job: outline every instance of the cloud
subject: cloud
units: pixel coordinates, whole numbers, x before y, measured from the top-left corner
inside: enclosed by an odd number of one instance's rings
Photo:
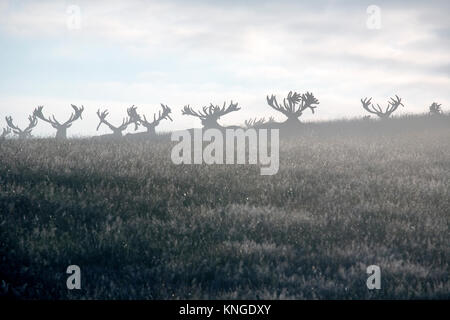
[[[241,122],[243,117],[275,115],[280,121],[283,117],[266,106],[265,95],[270,94],[285,95],[289,90],[313,91],[322,103],[316,115],[304,115],[305,119],[324,119],[363,115],[358,100],[364,96],[372,96],[381,103],[397,92],[408,100],[408,112],[422,112],[437,97],[441,103],[449,105],[450,63],[448,35],[450,28],[447,16],[450,6],[446,1],[411,1],[405,4],[399,1],[378,1],[381,12],[381,30],[369,30],[366,26],[368,2],[354,1],[276,2],[250,1],[246,2],[166,1],[74,1],[80,8],[80,29],[70,30],[67,25],[72,13],[67,14],[67,5],[58,1],[2,3],[0,7],[0,35],[13,52],[0,62],[6,72],[1,81],[10,104],[15,96],[49,101],[49,110],[57,110],[52,101],[66,105],[77,100],[89,102],[95,107],[108,101],[121,110],[129,104],[158,107],[160,102],[169,103],[177,114],[184,104],[199,106],[233,100],[243,105],[242,112],[225,116],[222,123]],[[197,120],[179,115],[173,123],[164,124],[168,129],[200,124]],[[8,111],[8,104],[0,103],[0,113]],[[12,42],[21,44],[15,48]]]

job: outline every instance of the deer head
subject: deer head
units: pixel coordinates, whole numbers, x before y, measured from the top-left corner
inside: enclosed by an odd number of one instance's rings
[[[84,110],[84,105],[80,108],[72,104],[71,106],[74,110],[70,117],[67,121],[63,123],[59,123],[53,114],[51,119],[50,117],[46,118],[43,114],[43,106],[39,106],[33,111],[34,116],[52,125],[53,128],[57,129],[56,138],[66,139],[67,135],[67,128],[71,127],[72,123],[77,120],[82,118],[82,113]]]
[[[285,115],[288,119],[287,122],[299,122],[298,118],[299,118],[306,109],[311,109],[311,112],[314,113],[314,109],[318,107],[313,105],[319,104],[319,102],[312,93],[308,92],[304,94],[298,94],[300,93],[290,91],[287,96],[287,97],[283,99],[283,104],[281,105],[278,103],[275,95],[267,96],[266,99],[269,106]]]
[[[401,102],[401,98],[399,98],[396,94],[395,99],[393,97],[388,103],[387,107],[383,110],[383,109],[379,104],[375,105],[371,102],[372,98],[369,98],[361,99],[362,105],[364,109],[370,113],[374,114],[383,119],[385,119],[389,118],[392,113],[400,106],[404,106]]]
[[[14,124],[11,116],[5,118],[8,126],[12,129],[13,133],[17,135],[20,139],[31,138],[31,132],[33,128],[37,125],[37,118],[33,115],[32,117],[31,114],[28,118],[29,122],[29,125],[23,130],[18,127]]]
[[[429,108],[430,114],[435,115],[441,115],[443,112],[441,108],[441,104],[439,104],[435,102],[433,102],[431,106]]]
[[[103,122],[105,124],[113,131],[113,136],[120,137],[122,137],[122,133],[130,124],[135,123],[139,120],[138,119],[133,117],[128,117],[124,118],[121,125],[116,127],[106,120],[106,118],[109,114],[107,109],[102,112],[101,113],[99,109],[97,112],[100,121],[97,127],[97,132]],[[135,109],[137,108],[133,106],[127,109],[127,114],[132,115],[136,113]]]
[[[228,114],[228,113],[240,110],[237,103],[233,104],[232,100],[227,108],[225,101],[222,107],[212,105],[211,103],[209,107],[203,107],[201,111],[195,111],[188,105],[183,108],[182,113],[184,115],[189,115],[197,117],[201,120],[202,124],[205,128],[218,128],[222,127],[217,122],[221,116]]]
[[[129,113],[130,118],[135,119],[136,119],[135,125],[135,130],[137,129],[137,125],[139,124],[144,126],[147,130],[147,132],[151,134],[156,134],[155,130],[156,126],[158,126],[161,120],[168,119],[171,121],[173,121],[171,117],[170,116],[171,110],[167,105],[161,104],[162,110],[158,111],[158,115],[154,114],[153,121],[148,121],[145,115],[141,116],[137,113],[136,108],[132,109],[130,109],[128,115]]]

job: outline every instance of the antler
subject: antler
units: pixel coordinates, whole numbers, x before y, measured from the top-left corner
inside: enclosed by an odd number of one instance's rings
[[[31,115],[27,118],[29,119],[29,123],[28,127],[23,130],[23,132],[30,133],[31,133],[32,129],[37,125],[38,121],[36,117],[36,116],[33,115],[32,117]]]
[[[206,106],[202,108],[203,112],[202,111],[198,112],[194,111],[189,105],[185,106],[181,113],[184,115],[190,115],[198,117],[202,119],[213,118],[218,119],[222,116],[231,112],[240,110],[240,107],[238,107],[238,103],[233,104],[232,100],[227,108],[225,101],[222,107],[216,106],[218,105],[215,106],[211,103],[209,107],[206,107]]]
[[[227,108],[226,103],[225,101],[222,107],[220,107],[217,105],[215,106],[211,103],[209,107],[206,107],[206,106],[201,109],[204,111],[197,112],[192,109],[189,105],[185,106],[181,113],[184,115],[190,115],[198,117],[201,119],[206,119],[211,118],[218,119],[222,116],[231,112],[237,111],[241,109],[238,107],[238,103],[233,103],[232,100]]]
[[[35,115],[31,116],[31,114],[28,118],[29,122],[29,125],[23,130],[18,127],[14,124],[11,116],[5,118],[8,126],[12,129],[15,134],[19,135],[19,137],[25,137],[29,136],[32,130],[37,124],[37,119]]]
[[[386,111],[388,114],[389,115],[393,113],[400,105],[403,106],[404,106],[401,102],[401,98],[396,95],[395,98],[396,99],[392,98],[391,97],[391,101],[388,102],[388,106],[386,110]]]
[[[260,126],[266,123],[265,118],[261,118],[261,119],[254,118],[254,119],[245,120],[245,126],[248,128],[254,128],[258,126]]]
[[[115,127],[111,125],[107,120],[106,122],[106,117],[109,115],[108,110],[104,110],[103,112],[100,112],[100,109],[98,109],[97,114],[100,120],[96,130],[98,131],[102,123],[105,123],[110,129],[114,128],[115,130]]]
[[[275,95],[267,96],[267,102],[271,107],[289,117],[299,117],[303,111],[309,108],[311,109],[312,113],[314,113],[314,109],[318,106],[314,106],[314,104],[319,104],[319,101],[315,98],[313,94],[309,92],[301,95],[295,92],[289,91],[287,98],[283,98],[283,105],[280,105],[277,101]]]
[[[73,121],[74,122],[78,119],[82,119],[82,112],[84,111],[84,107],[83,105],[80,109],[75,105],[71,104],[71,106],[74,110],[75,112],[71,114],[70,118],[65,122],[62,124],[57,121],[54,115],[52,115],[52,118],[48,117],[49,118],[45,118],[42,111],[43,110],[43,106],[39,106],[33,111],[34,116],[44,121],[49,123],[55,128],[65,127],[67,128],[71,126]]]
[[[15,134],[19,134],[22,133],[22,130],[18,127],[15,125],[14,124],[11,116],[7,116],[6,118],[5,116],[5,119],[7,123],[8,126],[12,129]]]
[[[206,119],[207,114],[203,114],[200,112],[198,113],[192,109],[189,105],[186,105],[182,110],[182,114],[185,115],[189,115],[197,117],[201,119]],[[205,110],[206,108],[207,107],[202,108]]]
[[[125,130],[129,124],[130,124],[137,121],[136,119],[132,117],[128,117],[124,118],[121,125],[117,127],[113,125],[106,120],[106,118],[109,114],[107,109],[102,112],[101,113],[98,109],[97,114],[100,120],[99,125],[98,123],[97,130],[98,130],[101,124],[104,123],[114,132],[121,131]],[[127,109],[128,114],[133,114],[133,110],[137,109],[133,105],[133,107]]]
[[[168,106],[161,103],[162,110],[158,111],[158,115],[157,117],[155,112],[154,117],[152,123],[147,120],[145,114],[141,120],[139,116],[140,122],[140,123],[146,127],[149,127],[158,125],[160,121],[164,119],[168,119],[171,121],[173,121],[169,114],[171,113],[171,109]]]
[[[398,107],[399,105],[404,106],[401,102],[401,98],[396,95],[395,96],[395,100],[394,98],[390,98],[391,100],[389,101],[387,106],[385,110],[382,109],[379,104],[375,105],[371,102],[372,98],[367,98],[361,99],[362,105],[364,109],[370,113],[375,114],[381,118],[388,118]]]
[[[128,117],[124,117],[126,118],[123,118],[122,124],[118,127],[116,128],[120,131],[121,131],[125,130],[128,126],[129,125],[133,123],[135,123],[136,125],[136,123],[133,118]]]
[[[43,110],[43,106],[39,106],[34,110],[33,115],[36,117],[44,121],[49,123],[55,128],[56,128],[61,125],[60,124],[55,118],[53,115],[53,120],[49,117],[50,118],[45,118],[42,111]]]
[[[136,108],[133,104],[133,106],[127,109],[127,113],[130,118],[135,125],[135,132],[138,128],[139,124],[141,121],[141,119],[136,110],[137,110],[137,106]]]
[[[70,117],[63,125],[64,126],[71,126],[71,123],[79,119],[82,119],[82,112],[84,111],[84,107],[82,104],[81,108],[79,108],[75,105],[71,104],[71,106],[74,110],[74,114],[73,112]]]
[[[11,133],[11,131],[10,127],[5,127],[7,128],[3,128],[3,131],[0,137],[0,138],[4,138],[5,137]]]
[[[238,103],[233,104],[232,100],[227,108],[226,106],[226,102],[225,101],[222,108],[221,108],[218,106],[213,106],[211,103],[210,105],[209,109],[208,107],[209,115],[213,115],[218,117],[219,118],[224,115],[229,113],[232,112],[240,110],[239,106],[238,108]]]

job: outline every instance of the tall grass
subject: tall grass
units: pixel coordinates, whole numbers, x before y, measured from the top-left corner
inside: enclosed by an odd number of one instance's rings
[[[228,299],[241,298],[308,299],[449,298],[450,138],[450,120],[446,116],[405,118],[382,121],[343,121],[305,125],[300,135],[282,141],[280,147],[280,170],[275,176],[261,176],[257,165],[173,165],[170,159],[171,143],[165,140],[104,142],[81,138],[60,143],[51,139],[0,142],[0,294],[27,299]],[[81,267],[83,289],[70,291],[66,287],[66,267],[72,263]],[[380,265],[382,277],[381,290],[369,291],[366,286],[366,267],[373,264]]]

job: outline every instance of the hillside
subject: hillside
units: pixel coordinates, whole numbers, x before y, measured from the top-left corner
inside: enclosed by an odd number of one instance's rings
[[[235,299],[328,299],[429,298],[448,299],[450,295],[449,269],[450,167],[450,117],[411,116],[386,121],[354,120],[304,124],[302,131],[280,142],[280,171],[272,176],[260,176],[258,165],[174,165],[170,160],[171,143],[162,138],[154,141],[97,141],[90,139],[75,139],[64,142],[46,139],[0,141],[0,278],[2,295],[31,299],[41,298],[64,299]],[[82,290],[69,291],[66,287],[66,267],[72,264],[80,266],[82,274]],[[373,264],[381,266],[382,281],[381,290],[369,291],[366,286],[366,267]]]

